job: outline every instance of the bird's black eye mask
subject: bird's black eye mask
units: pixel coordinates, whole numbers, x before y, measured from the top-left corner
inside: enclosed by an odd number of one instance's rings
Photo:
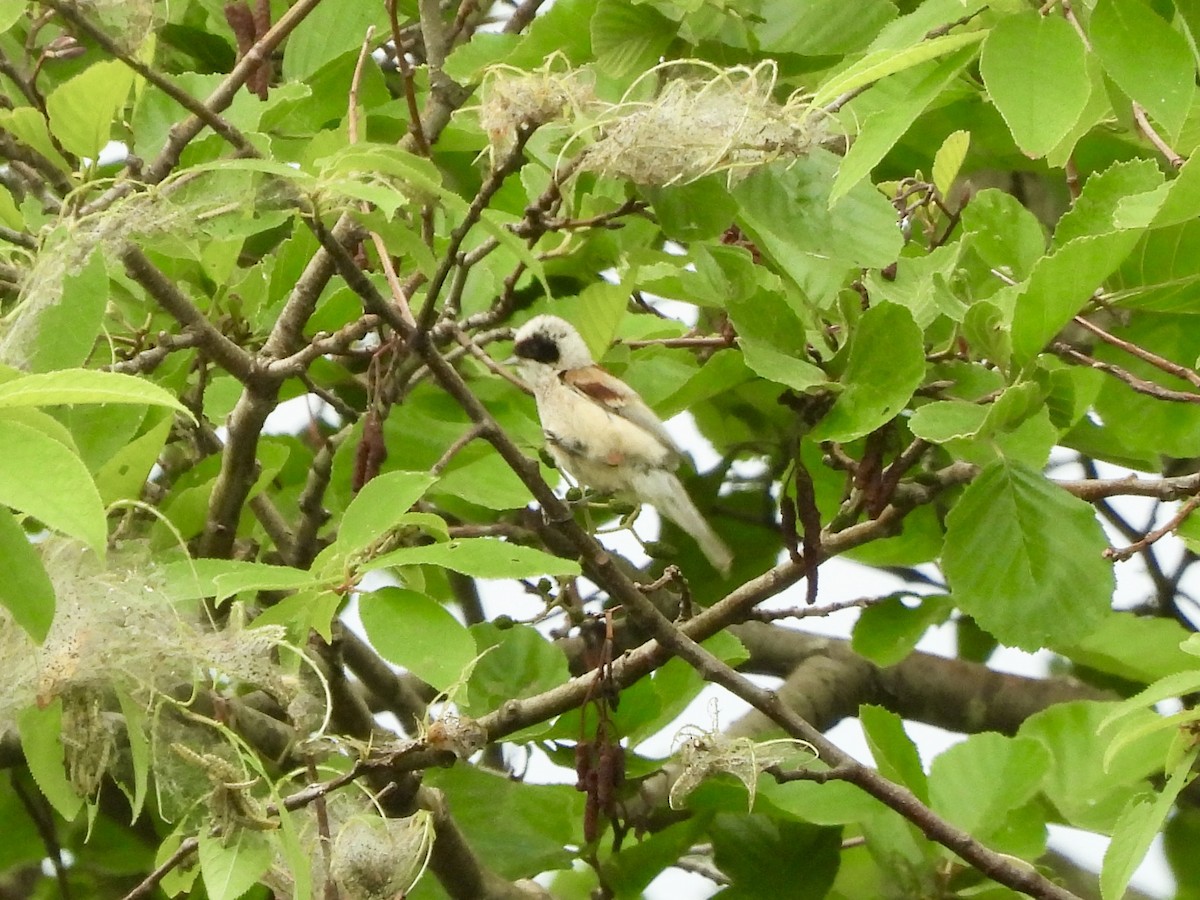
[[[560,358],[560,351],[556,341],[544,334],[539,333],[530,336],[516,343],[514,350],[516,356],[547,364],[556,364]]]

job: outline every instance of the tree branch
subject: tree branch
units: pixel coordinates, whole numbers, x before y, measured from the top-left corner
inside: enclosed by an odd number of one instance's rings
[[[1119,366],[1096,359],[1063,342],[1053,342],[1049,348],[1058,356],[1084,366],[1101,371],[1116,378],[1125,383],[1135,392],[1166,401],[1200,404],[1200,393],[1173,390],[1139,377]]]
[[[216,329],[192,302],[133,244],[126,244],[121,251],[120,257],[129,276],[142,285],[160,306],[195,336],[198,344],[211,359],[245,385],[260,375],[252,355]]]

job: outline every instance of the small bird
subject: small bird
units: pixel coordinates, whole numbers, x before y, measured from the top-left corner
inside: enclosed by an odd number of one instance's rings
[[[656,415],[631,387],[595,364],[586,345],[574,327],[558,316],[542,315],[531,319],[516,332],[514,349],[521,373],[532,388],[548,449],[559,466],[582,483],[600,492],[629,496],[652,505],[694,537],[710,563],[724,575],[728,575],[733,554],[692,503],[674,472],[684,455]]]

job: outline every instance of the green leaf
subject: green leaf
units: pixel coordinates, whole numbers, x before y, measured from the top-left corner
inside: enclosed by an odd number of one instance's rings
[[[337,543],[347,554],[364,550],[380,537],[392,529],[437,479],[423,472],[394,471],[379,475],[364,485],[346,509],[339,527]]]
[[[1189,634],[1176,620],[1135,615],[1128,612],[1112,611],[1102,624],[1083,640],[1073,646],[1051,645],[1054,650],[1067,656],[1076,663],[1132,681],[1147,683],[1191,666],[1193,662],[1179,645]]]
[[[1044,794],[1068,824],[1085,829],[1109,832],[1129,799],[1150,787],[1144,779],[1160,770],[1173,736],[1163,732],[1147,735],[1124,747],[1105,765],[1104,759],[1111,742],[1110,735],[1101,733],[1101,723],[1116,704],[1089,702],[1070,702],[1057,704],[1031,717],[1022,724],[1018,734],[1036,739],[1050,751],[1054,763],[1041,784]],[[1158,714],[1139,709],[1130,723],[1136,727],[1141,721],[1162,720]]]
[[[932,763],[929,777],[931,806],[949,820],[981,840],[994,845],[1017,817],[1013,814],[1035,798],[1052,763],[1050,752],[1036,740],[1024,737],[1012,738],[990,732],[972,735],[938,755]],[[1036,856],[1044,849],[1045,833],[1044,820],[1034,819],[1031,834],[1007,835],[1032,845],[1032,854]],[[1020,831],[1028,831],[1030,823],[1020,820]],[[1025,851],[1028,847],[1011,847],[1010,852]]]
[[[214,597],[218,604],[242,592],[264,590],[296,590],[317,586],[321,582],[310,572],[294,568],[251,561],[204,558],[174,562],[163,567],[173,596],[180,600]]]
[[[813,440],[849,441],[864,436],[892,419],[902,411],[925,376],[924,336],[907,309],[891,303],[883,303],[865,312],[853,334],[847,368],[840,381],[846,387],[828,414],[812,432]]]
[[[431,490],[432,495],[452,497],[493,510],[505,510],[522,509],[532,500],[529,490],[508,465],[489,446],[486,455],[446,472]]]
[[[715,818],[710,828],[714,859],[719,869],[733,879],[733,885],[720,893],[729,900],[750,900],[767,897],[786,898],[790,900],[820,900],[829,894],[841,861],[841,828],[827,828],[761,815],[737,815],[722,813]]]
[[[1045,231],[1036,217],[1011,194],[990,187],[975,194],[962,211],[962,222],[970,246],[991,267],[1005,272],[1016,281],[1026,278],[1045,253],[1046,243]]]
[[[654,673],[652,678],[642,680],[622,692],[622,701],[615,717],[618,733],[628,738],[629,746],[634,746],[666,727],[680,716],[705,686],[705,682],[693,668],[682,660],[676,658],[669,661]],[[729,632],[719,632],[703,642],[702,646],[723,662],[732,667],[740,666],[750,656],[743,644]],[[627,705],[626,698],[634,701]]]
[[[970,308],[957,294],[955,283],[958,279],[964,242],[956,241],[924,254],[900,256],[891,274],[885,276],[883,270],[871,269],[866,274],[866,287],[873,302],[885,301],[902,306],[909,310],[918,326],[924,331],[944,315],[954,321],[963,321]]]
[[[33,372],[48,372],[82,365],[88,360],[100,330],[109,296],[109,281],[103,252],[94,251],[77,273],[64,273],[61,298],[56,302],[48,305],[37,314],[36,334],[28,364]]]
[[[591,50],[590,31],[587,24],[595,8],[595,0],[557,0],[534,19],[525,37],[505,62],[520,68],[530,69],[542,65],[551,54],[560,53],[570,62],[580,64],[590,61],[593,57]]]
[[[959,73],[975,57],[976,47],[972,44],[948,55],[945,59],[929,62],[875,85],[850,106],[853,114],[865,118],[859,134],[843,159],[830,193],[830,204],[834,203],[864,179],[896,144],[931,103],[958,77]]]
[[[952,607],[949,596],[937,595],[918,598],[901,595],[894,595],[865,609],[854,626],[852,644],[854,651],[880,666],[891,666],[905,659],[930,627],[945,621]],[[919,599],[915,606],[908,605]]]
[[[1091,506],[1050,483],[1042,474],[1022,464],[1002,459],[988,466],[968,488],[947,517],[946,541],[942,562],[956,604],[1002,642],[1031,652],[1054,640],[1069,643],[1083,639],[1103,620],[1109,609],[1113,583],[1112,567],[1101,555],[1107,543]]]
[[[116,60],[108,60],[95,63],[79,74],[55,88],[46,99],[46,108],[49,116],[51,130],[65,149],[77,156],[95,159],[109,141],[113,121],[122,109],[133,83],[134,73],[126,64]]]
[[[418,565],[436,565],[473,577],[497,579],[534,577],[542,575],[579,575],[581,570],[577,562],[556,557],[538,549],[489,538],[467,538],[419,547],[404,547],[379,556],[362,567],[363,572],[382,568]]]
[[[55,592],[38,554],[24,531],[7,509],[0,507],[0,603],[8,609],[16,623],[26,630],[35,641],[41,643],[47,635],[55,613]]]
[[[552,869],[569,868],[574,854],[563,847],[580,841],[579,826],[584,810],[585,796],[567,784],[543,785],[517,782],[502,774],[488,772],[477,766],[459,765],[447,770],[430,770],[425,773],[425,782],[445,792],[449,804],[455,811],[455,821],[465,834],[469,845],[485,864],[503,878],[516,879]]]
[[[275,853],[273,843],[266,833],[248,828],[237,828],[229,835],[213,835],[209,829],[202,829],[199,836],[198,857],[209,900],[236,900],[257,883],[273,861]]]
[[[816,386],[827,382],[826,374],[821,369],[805,360],[783,353],[768,344],[750,339],[742,342],[746,364],[762,377],[797,391],[803,392]]]
[[[132,821],[136,821],[144,807],[148,789],[151,760],[151,752],[148,736],[148,715],[143,705],[123,691],[117,691],[117,698],[125,724],[125,736],[128,743],[129,756],[133,771],[133,790],[129,791],[122,782],[118,782],[128,797],[132,814]]]
[[[879,706],[864,705],[859,708],[859,716],[867,743],[880,773],[890,780],[906,786],[926,805],[929,801],[929,787],[919,754],[916,747],[905,731],[902,720],[895,714]]]
[[[716,238],[726,231],[738,212],[738,207],[719,175],[712,175],[687,184],[664,187],[641,186],[638,190],[652,205],[659,225],[668,238],[682,242],[700,241]]]
[[[46,121],[38,111],[30,107],[21,107],[13,110],[0,110],[0,127],[12,133],[17,139],[35,150],[64,172],[71,172],[71,166],[54,146]]]
[[[332,628],[333,622],[345,598],[343,594],[333,590],[307,590],[301,589],[274,603],[254,619],[250,626],[255,628],[270,625],[283,625],[301,642],[305,640],[310,629],[316,631],[327,643],[333,641]]]
[[[69,822],[75,818],[84,802],[69,782],[66,773],[61,735],[62,727],[62,699],[56,698],[43,708],[35,704],[24,709],[16,718],[26,765],[42,793],[58,815]]]
[[[948,196],[965,160],[970,144],[970,132],[959,130],[948,135],[935,155],[932,168],[932,180],[939,193],[944,197]]]
[[[602,280],[589,285],[580,292],[577,303],[573,308],[573,321],[595,359],[602,359],[615,337],[629,301],[630,289],[626,284],[613,284]]]
[[[27,808],[15,788],[0,792],[0,821],[6,822],[5,839],[0,845],[0,866],[6,871],[22,868],[38,866],[45,857],[45,846],[36,826],[29,816]],[[10,783],[25,788],[27,797],[31,785],[29,779],[19,772],[13,772],[14,780]]]
[[[978,360],[987,360],[1006,367],[1012,354],[1011,332],[1008,326],[1008,318],[997,305],[987,301],[978,301],[971,306],[964,317],[962,326],[963,334],[971,349],[972,358]]]
[[[990,405],[982,432],[987,435],[995,435],[1014,431],[1031,418],[1046,412],[1045,403],[1045,392],[1040,384],[1026,381],[1007,387]]]
[[[833,76],[819,88],[812,100],[813,106],[824,106],[844,94],[953,51],[976,44],[985,37],[985,32],[963,32],[956,34],[943,36],[921,42],[898,52],[892,49],[884,49],[869,54]]]
[[[1197,691],[1200,687],[1200,670],[1191,669],[1173,673],[1155,682],[1133,696],[1126,699],[1115,705],[1100,726],[1104,730],[1120,719],[1128,716],[1132,713],[1148,708],[1164,700],[1177,698]]]
[[[169,414],[144,434],[126,444],[119,450],[96,472],[95,479],[102,501],[106,506],[120,499],[135,499],[140,497],[147,480],[166,442],[173,424]]]
[[[26,228],[26,224],[20,211],[17,207],[11,192],[7,187],[0,186],[0,222],[15,230],[19,231]]]
[[[980,60],[980,72],[992,101],[1007,123],[1018,146],[1030,157],[1044,156],[1058,145],[1082,114],[1090,94],[1090,82],[1085,63],[1086,51],[1082,40],[1065,18],[1057,16],[1042,16],[1033,10],[1004,17],[992,30],[984,44]],[[1046,103],[1045,88],[1048,83],[1055,86],[1054,103]]]
[[[323,66],[343,54],[359,50],[366,36],[367,28],[372,25],[384,26],[383,9],[372,4],[355,4],[342,8],[339,4],[319,5],[301,21],[287,41],[283,64],[283,77],[290,81],[306,80]]]
[[[1018,362],[1023,363],[1033,358],[1057,332],[1087,305],[1096,290],[1111,273],[1115,271],[1136,244],[1141,233],[1134,231],[1122,231],[1076,239],[1051,255],[1044,257],[1035,267],[1026,286],[1018,291],[1012,325],[1013,354]]]
[[[1164,832],[1164,845],[1166,861],[1179,889],[1176,894],[1176,900],[1196,900],[1200,889],[1200,856],[1194,853],[1194,848],[1200,844],[1200,811],[1184,803],[1178,806],[1166,825]]]
[[[170,392],[145,379],[123,374],[79,369],[67,369],[58,371],[27,375],[0,384],[0,408],[33,407],[66,404],[97,404],[114,403],[164,406],[194,418],[189,410]]]
[[[1193,749],[1180,760],[1160,793],[1151,797],[1144,795],[1134,798],[1122,813],[1114,829],[1112,840],[1105,854],[1100,877],[1101,896],[1106,900],[1120,900],[1125,894],[1129,881],[1147,853],[1154,838],[1160,831],[1180,793],[1194,777],[1191,769],[1200,750]]]
[[[477,654],[476,643],[470,632],[438,602],[418,592],[392,587],[386,587],[360,597],[359,610],[363,625],[372,644],[386,660],[402,667],[440,691],[446,691],[461,678]]]
[[[27,425],[0,417],[0,446],[6,448],[0,462],[0,502],[38,519],[49,528],[82,540],[100,556],[104,555],[107,533],[104,509],[92,477],[76,454],[40,431]],[[0,385],[1,392],[8,385]]]
[[[895,5],[887,0],[865,0],[852,4],[831,0],[813,0],[803,3],[795,3],[790,0],[764,0],[756,12],[758,17],[754,29],[755,48],[768,55],[793,54],[804,56],[830,56],[849,53],[863,49],[897,15]]]
[[[1105,70],[1127,95],[1142,105],[1172,140],[1179,135],[1194,98],[1196,70],[1194,58],[1186,38],[1160,17],[1154,8],[1140,0],[1098,0],[1091,15],[1089,33],[1093,48],[1103,64]]]
[[[914,435],[930,442],[940,444],[952,440],[974,436],[982,427],[988,415],[988,406],[960,400],[948,400],[929,403],[917,409],[909,421],[909,426]]]
[[[471,627],[480,658],[471,675],[468,689],[469,715],[479,716],[497,708],[507,700],[536,695],[566,682],[570,677],[566,658],[561,650],[546,640],[537,630],[523,624],[502,630],[488,622]]]
[[[309,900],[313,897],[312,884],[311,845],[301,840],[299,827],[296,820],[301,813],[297,812],[285,812],[279,815],[280,828],[279,833],[279,854],[285,862],[293,880],[293,900]]]
[[[590,22],[592,48],[599,69],[606,74],[618,78],[640,73],[654,66],[675,36],[677,26],[651,6],[631,4],[617,0],[601,0]]]
[[[1101,381],[1101,390],[1093,406],[1104,425],[1097,450],[1141,456],[1147,461],[1140,468],[1144,471],[1152,471],[1162,464],[1163,457],[1189,458],[1196,454],[1196,436],[1200,431],[1200,406],[1188,403],[1168,403],[1136,392],[1117,379],[1107,376]],[[1194,316],[1157,314],[1132,316],[1128,327],[1112,326],[1121,338],[1136,345],[1150,348],[1160,356],[1186,363],[1200,357],[1200,330],[1196,329]],[[1100,345],[1092,351],[1099,359],[1117,364],[1141,378],[1177,389],[1182,384],[1154,367],[1119,350]],[[1184,535],[1189,534],[1185,522]]]
[[[3,0],[0,3],[0,32],[6,32],[10,29],[26,14],[27,8],[25,0]]]
[[[759,801],[766,800],[774,807],[800,819],[820,825],[834,825],[860,823],[882,813],[887,814],[881,802],[846,782],[832,781],[822,784],[804,781],[779,785],[773,778],[761,779],[758,792]]]
[[[764,254],[801,289],[809,302],[818,306],[828,305],[845,283],[851,269],[884,267],[895,261],[902,248],[902,235],[896,225],[896,212],[884,196],[870,184],[855,183],[836,202],[829,191],[838,160],[825,151],[816,151],[783,170],[777,166],[759,169],[736,185],[732,192],[740,207],[738,223]]]
[[[739,342],[746,366],[762,377],[801,392],[827,383],[828,379],[823,370],[805,358],[804,327],[781,296],[771,292],[761,291],[754,296],[747,298],[730,298],[727,305],[730,318],[737,329]]]
[[[703,837],[706,825],[702,817],[695,816],[657,831],[632,844],[623,847],[604,861],[603,874],[606,887],[618,897],[640,897],[651,882],[667,868],[674,865],[681,855],[686,855],[690,847]]]
[[[1200,222],[1194,221],[1147,231],[1116,273],[1109,280],[1112,300],[1126,308],[1159,312],[1194,314],[1200,311],[1200,272],[1193,263],[1200,251]]]
[[[1163,195],[1153,223],[1157,227],[1190,222],[1200,213],[1200,161],[1194,153],[1176,173],[1176,177],[1163,188]]]
[[[1079,238],[1121,230],[1131,226],[1123,225],[1119,218],[1133,197],[1159,196],[1157,191],[1163,184],[1163,178],[1156,164],[1147,158],[1116,162],[1104,170],[1089,177],[1079,196],[1055,226],[1053,244],[1054,248],[1060,248]],[[1142,228],[1148,223],[1144,221],[1133,224],[1133,228]],[[1158,202],[1150,204],[1157,210]]]

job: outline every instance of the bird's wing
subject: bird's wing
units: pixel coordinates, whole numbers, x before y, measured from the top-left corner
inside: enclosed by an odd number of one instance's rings
[[[682,452],[661,421],[643,400],[638,393],[622,381],[598,366],[593,365],[564,371],[561,375],[563,382],[606,410],[627,420],[650,434],[677,457],[683,457]]]

